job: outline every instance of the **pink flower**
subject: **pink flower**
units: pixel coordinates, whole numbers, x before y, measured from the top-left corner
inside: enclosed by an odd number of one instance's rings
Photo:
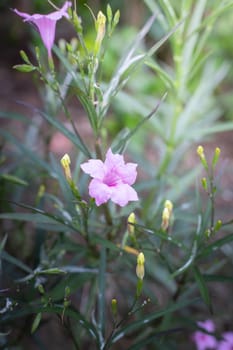
[[[137,201],[138,197],[136,192],[131,186],[135,181],[137,176],[137,172],[136,170],[137,164],[131,163],[125,163],[122,155],[118,154],[113,154],[110,148],[107,153],[105,163],[97,159],[92,159],[85,163],[81,164],[82,170],[93,178],[89,185],[89,195],[95,199],[97,207],[106,202],[110,199],[115,203],[123,207],[123,206],[127,205],[129,201]]]
[[[201,331],[197,331],[194,333],[192,338],[196,345],[198,350],[215,349],[217,344],[216,338],[213,336],[208,334]],[[198,322],[198,326],[199,326],[209,332],[213,332],[215,331],[215,327],[214,323],[210,320],[207,320],[203,322]]]
[[[13,10],[16,14],[23,18],[25,22],[29,22],[35,25],[36,28],[39,32],[42,40],[48,52],[48,56],[51,57],[51,50],[54,43],[55,36],[56,22],[64,16],[64,17],[68,18],[67,9],[73,4],[69,1],[66,1],[61,9],[59,10],[46,15],[38,14],[29,15],[29,14],[21,12],[16,9]]]
[[[220,341],[217,349],[220,350],[233,350],[233,332],[226,332],[222,334],[222,336],[224,339]]]

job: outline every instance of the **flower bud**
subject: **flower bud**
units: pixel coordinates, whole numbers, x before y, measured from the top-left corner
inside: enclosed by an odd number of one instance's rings
[[[201,180],[202,186],[203,188],[207,193],[208,189],[207,181],[206,177],[203,177]]]
[[[172,216],[173,208],[173,204],[170,200],[166,200],[164,204],[164,208],[162,214],[162,221],[161,226],[162,230],[166,231],[168,229]]]
[[[173,204],[170,200],[166,200],[164,204],[164,207],[168,209],[170,216],[171,216],[173,208]]]
[[[221,151],[219,147],[216,147],[213,158],[212,163],[213,167],[215,167],[219,159],[219,158]]]
[[[113,316],[116,317],[117,313],[117,300],[116,299],[112,299],[111,302],[111,307]]]
[[[170,216],[169,209],[165,207],[163,210],[162,215],[162,222],[161,227],[165,232],[168,229],[169,225]]]
[[[201,161],[205,169],[208,169],[208,165],[205,157],[204,150],[203,146],[199,145],[197,148],[197,153],[200,158]]]
[[[217,232],[222,226],[222,221],[221,220],[217,220],[216,225],[215,223],[214,231]]]
[[[134,212],[132,212],[128,217],[128,226],[127,224],[128,228],[128,232],[130,235],[134,235],[135,231],[135,226],[134,226],[136,222],[136,218]]]
[[[70,166],[71,162],[70,158],[68,154],[65,154],[61,159],[61,161],[60,161],[64,171],[65,175],[66,178],[69,183],[72,180]]]
[[[143,253],[141,251],[138,255],[137,260],[136,272],[137,276],[140,280],[143,280],[145,272],[144,263],[145,265],[145,258]]]
[[[106,17],[101,11],[99,11],[95,25],[96,25],[97,36],[95,41],[94,54],[96,55],[98,54],[103,40],[105,35]]]

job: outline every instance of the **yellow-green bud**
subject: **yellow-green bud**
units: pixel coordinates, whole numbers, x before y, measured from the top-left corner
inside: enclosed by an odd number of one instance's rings
[[[217,220],[216,225],[215,223],[214,231],[217,232],[222,226],[222,221],[221,220]]]
[[[61,161],[60,161],[64,171],[65,175],[66,178],[69,183],[72,180],[70,166],[71,162],[70,158],[68,154],[65,154],[61,159]]]
[[[162,220],[161,227],[165,232],[168,229],[169,225],[170,218],[170,214],[169,209],[165,207],[163,210],[162,215]]]
[[[200,158],[201,161],[205,169],[208,169],[208,165],[205,157],[204,150],[203,146],[199,145],[197,148],[197,153]]]
[[[105,35],[106,17],[101,11],[99,11],[95,25],[96,25],[97,36],[95,41],[94,52],[96,54],[98,54],[99,51],[103,40]]]
[[[170,200],[166,200],[164,204],[164,208],[167,208],[171,216],[173,208],[173,204]]]
[[[114,317],[117,315],[117,301],[115,298],[111,300],[111,305],[112,313]]]
[[[136,220],[136,218],[134,212],[132,212],[128,217],[128,221],[127,219],[128,225],[128,232],[130,235],[134,235],[135,229],[134,224],[135,226]]]
[[[208,191],[208,186],[206,177],[203,177],[201,181],[203,189],[206,191]]]
[[[219,159],[219,158],[221,151],[219,147],[216,147],[213,158],[212,163],[213,167],[215,167]]]
[[[145,265],[145,258],[143,253],[141,251],[138,255],[137,260],[136,273],[138,278],[142,280],[143,280],[145,272],[144,263]]]
[[[201,159],[202,158],[204,157],[204,150],[203,146],[199,145],[197,148],[197,153]]]
[[[44,288],[42,284],[39,284],[37,288],[38,288],[39,293],[43,295],[45,293]]]
[[[43,185],[40,185],[37,197],[38,197],[38,199],[42,198],[44,196],[45,190],[45,185],[41,184]]]

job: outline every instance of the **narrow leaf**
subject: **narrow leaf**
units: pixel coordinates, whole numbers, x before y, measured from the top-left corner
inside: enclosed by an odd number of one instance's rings
[[[37,329],[40,323],[42,317],[42,313],[40,311],[36,316],[33,322],[31,329],[31,333],[34,333]]]
[[[116,332],[112,339],[112,343],[116,342],[128,334],[137,331],[139,328],[141,332],[143,330],[142,329],[155,320],[166,315],[174,312],[186,307],[199,301],[199,297],[194,299],[184,300],[176,303],[165,308],[165,309],[152,313],[151,314],[131,323],[131,324],[121,328],[118,332]]]
[[[194,266],[193,271],[194,271],[194,275],[199,289],[201,295],[205,303],[209,309],[212,314],[213,311],[211,301],[209,293],[205,280],[197,266]]]
[[[61,122],[44,112],[40,112],[41,115],[52,125],[69,139],[79,150],[89,158],[91,157],[91,155],[89,151],[83,141],[79,135],[73,133],[66,128]]]

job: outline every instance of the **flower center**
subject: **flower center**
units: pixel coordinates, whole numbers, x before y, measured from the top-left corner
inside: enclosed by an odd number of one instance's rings
[[[121,182],[121,180],[118,174],[115,170],[114,168],[110,169],[109,169],[107,173],[106,173],[104,177],[103,182],[104,183],[110,187],[114,187],[115,186]]]

